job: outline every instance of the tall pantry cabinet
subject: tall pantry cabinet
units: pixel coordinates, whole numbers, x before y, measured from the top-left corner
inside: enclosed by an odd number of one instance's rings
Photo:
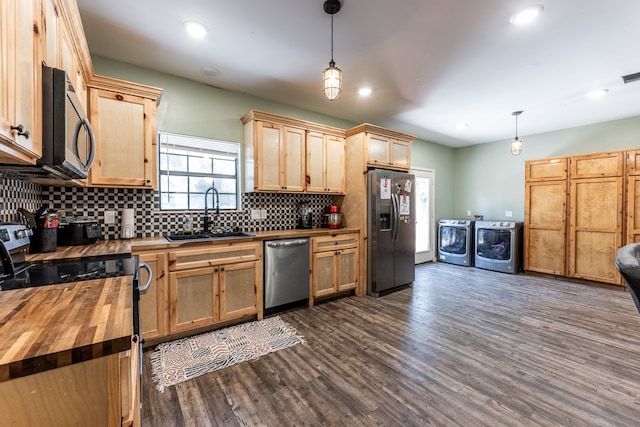
[[[525,270],[615,285],[622,285],[622,281],[614,265],[615,252],[624,244],[623,225],[624,200],[623,196],[625,151],[616,151],[573,156],[527,161],[525,181]]]

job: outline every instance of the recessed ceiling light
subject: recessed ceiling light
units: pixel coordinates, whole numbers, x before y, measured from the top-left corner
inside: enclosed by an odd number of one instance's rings
[[[372,93],[372,89],[367,87],[362,87],[364,88],[359,89],[359,95],[364,96],[368,96]]]
[[[460,123],[455,127],[459,130],[465,130],[468,126],[468,124],[466,123]]]
[[[528,24],[534,20],[535,20],[538,15],[543,11],[544,7],[540,4],[536,4],[528,7],[519,12],[511,17],[511,23],[518,25],[524,25]]]
[[[600,89],[589,92],[587,95],[589,98],[596,99],[601,98],[607,94],[609,90],[607,89]]]
[[[202,74],[203,74],[209,77],[215,77],[219,75],[220,73],[218,69],[210,67],[205,67],[201,69]]]
[[[207,33],[208,29],[205,25],[199,22],[193,21],[185,21],[183,24],[186,31],[190,35],[194,38],[199,39],[203,39]]]

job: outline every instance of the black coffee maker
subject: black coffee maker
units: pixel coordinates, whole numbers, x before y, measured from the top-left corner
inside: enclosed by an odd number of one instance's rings
[[[313,217],[312,212],[307,201],[299,202],[298,209],[299,213],[298,228],[301,229],[312,229]]]

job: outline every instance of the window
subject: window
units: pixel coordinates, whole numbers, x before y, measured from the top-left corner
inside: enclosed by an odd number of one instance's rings
[[[166,133],[159,133],[160,167],[160,210],[203,210],[205,203],[204,197],[207,189],[213,186],[219,192],[219,205],[221,210],[239,210],[239,143],[221,141],[191,136]],[[209,207],[215,207],[215,197],[210,193],[207,203]]]

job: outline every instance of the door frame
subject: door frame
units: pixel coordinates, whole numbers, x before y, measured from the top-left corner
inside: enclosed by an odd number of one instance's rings
[[[430,182],[430,186],[429,191],[430,195],[429,214],[429,219],[430,251],[418,253],[416,251],[416,258],[415,262],[416,264],[428,262],[432,262],[436,259],[435,242],[435,170],[428,168],[412,167],[409,171],[417,177],[429,178]]]

